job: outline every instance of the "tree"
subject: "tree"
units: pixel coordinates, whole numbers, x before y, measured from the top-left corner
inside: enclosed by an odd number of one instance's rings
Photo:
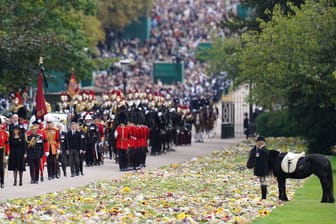
[[[73,0],[68,1],[64,0],[36,1],[24,0],[1,0],[0,17],[0,53],[2,56],[0,59],[0,91],[8,93],[25,85],[30,85],[32,80],[36,79],[38,71],[38,61],[40,56],[45,57],[45,65],[48,71],[62,71],[68,73],[74,67],[79,78],[84,77],[90,74],[95,66],[94,62],[83,49],[87,48],[93,53],[97,41],[104,38],[100,23],[95,16],[95,6],[94,1],[88,0],[77,1]]]
[[[212,44],[212,48],[205,50],[205,54],[201,56],[201,60],[207,61],[208,65],[208,74],[219,74],[222,72],[226,72],[228,76],[226,77],[229,79],[235,79],[239,73],[238,69],[240,57],[241,49],[242,47],[240,38],[234,37],[223,39],[217,38]]]
[[[302,0],[245,0],[240,2],[240,5],[245,6],[243,7],[249,8],[250,15],[246,18],[239,18],[239,16],[231,13],[226,17],[224,17],[221,23],[222,28],[230,31],[230,34],[236,35],[237,34],[241,34],[242,32],[251,30],[260,31],[260,21],[269,22],[272,18],[273,10],[276,5],[280,6],[283,15],[293,15],[294,13],[291,7],[300,7],[306,1]]]
[[[275,8],[271,22],[260,22],[261,32],[252,32],[243,35],[244,46],[241,58],[239,80],[247,82],[252,79],[253,83],[254,102],[261,104],[271,109],[275,103],[279,103],[289,108],[290,112],[294,115],[300,126],[303,134],[307,139],[309,144],[309,151],[314,152],[329,153],[330,147],[336,144],[335,131],[336,133],[336,106],[335,102],[336,86],[335,70],[336,66],[336,31],[333,27],[336,27],[336,8],[329,5],[326,0],[321,3],[307,2],[301,9],[293,8],[295,15],[283,16],[279,7]],[[270,101],[264,102],[265,95]]]
[[[110,29],[121,30],[128,25],[137,20],[140,16],[144,16],[148,14],[148,10],[152,8],[153,0],[131,0],[133,1],[125,0],[98,0],[98,10],[97,17],[102,23],[104,27]]]

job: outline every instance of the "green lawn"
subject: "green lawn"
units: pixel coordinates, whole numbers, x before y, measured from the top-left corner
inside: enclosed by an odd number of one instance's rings
[[[256,219],[253,224],[295,224],[299,223],[310,224],[332,224],[336,223],[336,203],[331,204],[327,203],[320,203],[322,196],[322,192],[319,180],[316,176],[311,176],[305,183],[303,188],[297,190],[295,194],[295,198],[289,202],[286,203],[285,206],[276,209],[271,212],[270,216]],[[332,162],[334,182],[334,192],[336,192],[336,188],[335,184],[336,178],[336,157],[332,157]]]

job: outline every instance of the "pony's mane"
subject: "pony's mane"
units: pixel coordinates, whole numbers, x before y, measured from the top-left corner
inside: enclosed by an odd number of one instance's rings
[[[274,150],[269,150],[269,159],[268,163],[269,169],[269,174],[267,175],[272,175],[273,173],[274,166],[274,162],[278,157],[281,153],[280,151]]]

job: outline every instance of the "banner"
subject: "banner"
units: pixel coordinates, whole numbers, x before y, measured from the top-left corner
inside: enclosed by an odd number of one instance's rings
[[[69,81],[68,88],[68,95],[72,97],[76,96],[79,92],[79,85],[74,73],[73,71],[72,73]]]
[[[36,120],[41,119],[43,120],[44,115],[48,113],[45,99],[44,95],[43,86],[43,73],[41,69],[38,76],[38,81],[36,97]]]

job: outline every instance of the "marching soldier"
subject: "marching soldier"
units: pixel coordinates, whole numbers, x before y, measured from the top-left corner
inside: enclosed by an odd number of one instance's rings
[[[115,117],[114,113],[109,119],[109,114],[104,114],[105,128],[105,141],[109,142],[108,143],[109,158],[112,160],[113,154],[114,153],[116,154],[115,144],[114,133],[116,126]]]
[[[116,147],[118,152],[119,158],[119,165],[120,171],[125,171],[127,170],[128,162],[128,153],[129,135],[130,137],[129,128],[125,125],[127,125],[127,116],[125,112],[121,111],[118,115],[118,120],[120,124],[117,127],[114,134],[116,141]]]
[[[128,150],[129,160],[129,167],[135,170],[137,169],[137,155],[138,157],[137,141],[140,140],[136,137],[138,137],[138,130],[136,126],[133,122],[134,121],[129,121],[127,127],[129,130]]]
[[[9,135],[6,129],[5,125],[1,124],[0,127],[0,187],[3,188],[4,188],[4,172],[6,164],[8,160],[9,152],[10,154],[9,141]]]
[[[140,167],[146,167],[146,158],[148,150],[148,144],[149,132],[149,128],[145,125],[142,124],[138,126],[138,127],[140,131],[139,132],[140,137],[139,142],[139,163]]]
[[[54,177],[59,178],[57,171],[58,171],[58,166],[57,162],[58,158],[57,159],[59,147],[59,130],[54,127],[54,123],[51,121],[47,121],[47,126],[44,130],[46,138],[44,149],[47,160],[47,162],[48,180],[50,180],[56,178]]]
[[[42,137],[43,144],[46,140],[45,132],[43,130],[43,123],[39,121],[35,121],[31,124],[33,124],[33,126],[37,128],[37,134]],[[42,153],[42,155],[40,159],[39,169],[40,173],[41,182],[45,181],[44,180],[44,168],[46,161],[46,157],[45,153]],[[31,134],[29,130],[27,133],[27,135]]]
[[[84,175],[83,170],[83,164],[85,157],[86,152],[85,150],[86,138],[84,133],[81,129],[80,125],[77,122],[75,125],[76,130],[80,133],[80,137],[82,148],[79,152],[79,171],[82,176]]]
[[[27,132],[26,138],[27,146],[27,158],[29,163],[31,180],[31,184],[37,184],[39,179],[39,173],[41,164],[41,160],[44,153],[44,145],[43,147],[44,142],[44,138],[41,132],[39,132],[39,128],[37,125],[33,125],[30,130],[31,131]]]
[[[106,128],[104,122],[97,116],[95,116],[94,125],[95,123],[98,129],[98,140],[95,146],[95,151],[94,164],[97,165],[102,165],[104,161],[103,151],[102,147],[104,146],[98,146],[101,145],[97,143],[102,143],[102,145],[104,144],[105,140],[105,130]]]
[[[67,134],[63,129],[63,125],[61,124],[57,124],[57,128],[59,131],[60,152],[59,153],[58,160],[61,164],[61,166],[63,173],[64,177],[68,176],[67,175],[66,169],[68,162],[67,155],[68,157],[67,148]],[[60,171],[59,173],[58,175],[60,175]],[[57,170],[61,171],[59,169]]]
[[[89,166],[93,166],[97,159],[98,154],[97,143],[99,140],[99,130],[97,126],[93,121],[92,115],[88,114],[85,118],[87,132],[85,134],[85,153],[86,165]]]

